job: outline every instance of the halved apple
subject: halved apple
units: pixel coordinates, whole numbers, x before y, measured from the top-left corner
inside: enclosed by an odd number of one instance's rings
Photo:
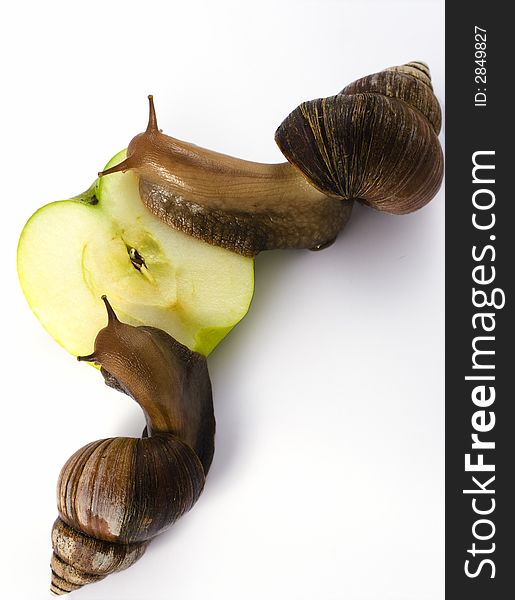
[[[191,349],[207,355],[247,312],[253,293],[254,261],[219,247],[212,246],[171,228],[149,212],[139,198],[137,177],[130,172],[109,175],[96,181],[88,191],[72,199],[51,203],[38,210],[25,225],[18,245],[18,272],[22,288],[30,306],[49,334],[73,355],[90,354],[96,335],[105,324],[105,309],[100,296],[105,293],[121,320],[134,325],[145,324],[163,329]],[[123,161],[127,152],[121,151],[108,163],[107,168]]]

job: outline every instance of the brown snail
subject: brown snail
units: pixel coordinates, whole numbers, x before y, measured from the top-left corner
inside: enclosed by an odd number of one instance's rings
[[[57,487],[58,517],[52,529],[53,556],[51,562],[52,575],[51,592],[61,595],[103,578],[110,573],[127,568],[141,557],[151,539],[169,527],[195,503],[201,492],[213,457],[215,425],[210,381],[205,357],[191,351],[161,330],[146,326],[134,327],[120,322],[104,295],[108,316],[108,325],[98,333],[93,354],[78,359],[98,363],[107,384],[133,397],[140,405],[145,415],[147,436],[139,439],[123,437],[95,441],[78,450],[65,464],[60,474]]]
[[[150,114],[147,129],[132,139],[124,161],[98,175],[131,169],[138,175],[141,198],[150,211],[173,227],[215,245],[224,247],[244,255],[252,256],[263,250],[279,248],[318,248],[331,244],[349,219],[354,199],[380,210],[398,214],[414,211],[429,202],[439,189],[443,175],[443,157],[438,138],[441,122],[440,107],[432,89],[429,69],[424,63],[414,62],[403,66],[390,68],[352,83],[335,96],[303,103],[288,116],[278,128],[275,138],[288,163],[264,164],[241,160],[196,146],[165,135],[158,129],[152,96],[149,96]]]

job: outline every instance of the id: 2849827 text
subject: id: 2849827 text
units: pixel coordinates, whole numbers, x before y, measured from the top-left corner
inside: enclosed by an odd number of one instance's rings
[[[481,28],[476,25],[474,28],[474,41],[475,57],[474,80],[475,85],[474,104],[475,107],[486,107],[487,98],[486,91],[487,76],[486,59],[487,37],[486,29]]]

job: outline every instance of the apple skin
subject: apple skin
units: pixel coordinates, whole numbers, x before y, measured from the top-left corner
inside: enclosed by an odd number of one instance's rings
[[[60,344],[75,356],[89,354],[93,349],[96,334],[106,323],[105,308],[100,296],[106,294],[120,319],[130,324],[154,326],[164,330],[192,350],[207,355],[246,314],[252,298],[254,282],[254,261],[219,247],[212,246],[171,228],[149,212],[140,200],[137,177],[130,172],[109,175],[96,181],[87,191],[71,199],[55,202],[42,207],[30,217],[21,234],[18,246],[17,264],[20,283],[29,305],[48,333]],[[125,150],[112,157],[105,169],[125,159]]]

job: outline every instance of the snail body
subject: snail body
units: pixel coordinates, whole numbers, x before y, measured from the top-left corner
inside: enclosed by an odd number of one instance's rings
[[[210,243],[251,257],[263,250],[281,248],[304,248],[317,249],[331,243],[349,220],[354,199],[380,210],[400,214],[416,210],[431,200],[440,186],[443,174],[443,156],[437,137],[441,122],[440,108],[432,89],[429,69],[422,63],[410,63],[366,77],[351,84],[335,96],[303,103],[288,116],[278,128],[275,138],[288,163],[262,164],[238,159],[198,147],[163,134],[158,128],[152,97],[147,130],[131,139],[124,162],[99,174],[105,176],[111,173],[131,169],[138,175],[141,199],[151,212],[173,227]]]
[[[78,359],[99,364],[107,384],[132,396],[142,406],[146,419],[148,436],[140,439],[123,437],[95,441],[78,450],[66,463],[61,471],[57,487],[58,518],[52,529],[53,556],[51,561],[52,575],[51,591],[60,595],[101,579],[110,573],[127,568],[142,556],[150,540],[165,530],[193,506],[200,495],[213,457],[215,423],[213,413],[211,388],[205,358],[190,351],[161,330],[150,327],[133,327],[118,321],[106,298],[109,319],[107,327],[98,333],[93,354]]]
[[[317,247],[335,238],[350,216],[352,205],[343,205],[339,200],[319,191],[288,163],[266,164],[242,160],[196,146],[161,133],[157,125],[153,100],[150,95],[150,112],[147,130],[133,138],[128,147],[126,160],[103,172],[102,176],[118,171],[133,170],[139,177],[140,197],[151,212],[173,227],[208,242],[251,257],[264,249]]]

